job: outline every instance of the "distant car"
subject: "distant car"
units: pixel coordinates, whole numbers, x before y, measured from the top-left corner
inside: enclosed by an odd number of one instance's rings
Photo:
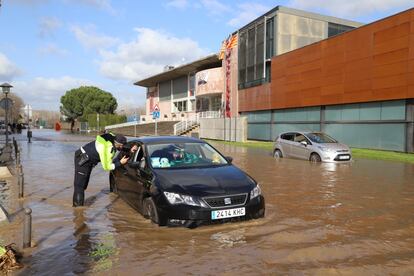
[[[126,148],[136,144],[139,148],[137,152],[131,156],[129,163],[123,167],[119,167],[110,174],[110,190],[117,194],[144,216],[160,226],[181,226],[192,228],[204,224],[250,219],[263,217],[265,212],[265,202],[259,186],[254,179],[232,164],[232,157],[225,157],[205,141],[194,138],[174,136],[162,136],[158,137],[142,137],[128,143]]]
[[[325,133],[317,132],[287,132],[279,135],[275,140],[273,150],[273,154],[275,158],[289,157],[308,160],[314,162],[342,162],[351,161],[352,157],[350,148],[346,145],[340,143]]]

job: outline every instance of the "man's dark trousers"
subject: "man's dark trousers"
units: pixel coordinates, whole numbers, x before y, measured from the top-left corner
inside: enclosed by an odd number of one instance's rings
[[[91,172],[93,167],[90,162],[87,162],[81,166],[79,164],[80,159],[81,155],[81,150],[78,150],[75,152],[74,165],[75,168],[74,183],[73,206],[75,207],[84,205],[84,192],[87,188],[90,177]]]

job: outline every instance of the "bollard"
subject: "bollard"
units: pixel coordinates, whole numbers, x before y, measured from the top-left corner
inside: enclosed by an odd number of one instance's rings
[[[23,248],[26,248],[31,247],[31,241],[32,233],[31,235],[32,227],[32,219],[31,215],[32,211],[30,208],[25,208],[24,228],[23,237]]]
[[[20,164],[18,165],[17,174],[23,173],[23,168],[22,164]]]
[[[18,168],[21,162],[20,157],[20,153],[19,151],[16,155],[16,167]]]
[[[19,187],[19,198],[23,198],[24,196],[24,173],[20,172],[19,175],[18,181]]]

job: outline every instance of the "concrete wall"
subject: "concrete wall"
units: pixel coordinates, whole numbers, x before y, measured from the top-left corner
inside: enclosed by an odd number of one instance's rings
[[[235,117],[233,118],[222,118],[212,119],[208,118],[204,119],[200,119],[200,138],[212,139],[221,140],[231,141],[244,142],[247,140],[247,117]]]
[[[303,17],[289,14],[279,13],[278,16],[277,28],[275,28],[277,32],[276,36],[277,40],[276,45],[277,45],[276,56],[299,48],[313,43],[321,40],[328,37],[327,36],[328,23],[323,21]]]
[[[198,72],[195,76],[196,82],[196,96],[212,94],[223,93],[224,89],[224,80],[223,67],[209,69]]]

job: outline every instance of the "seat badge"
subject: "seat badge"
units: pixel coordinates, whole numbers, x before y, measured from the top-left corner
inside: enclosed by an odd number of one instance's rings
[[[231,203],[231,198],[224,198],[224,201],[225,205],[230,205]]]

